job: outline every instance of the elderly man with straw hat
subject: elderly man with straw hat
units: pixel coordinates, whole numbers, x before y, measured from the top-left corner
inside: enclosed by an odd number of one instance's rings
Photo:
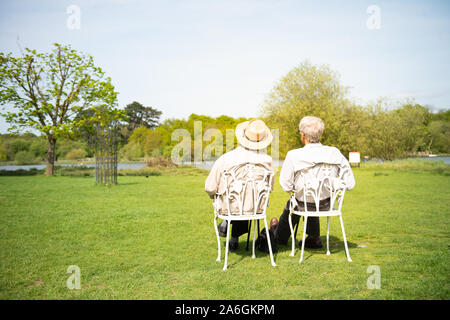
[[[256,119],[238,124],[235,130],[235,134],[239,145],[236,149],[226,153],[216,160],[205,182],[205,190],[212,199],[216,193],[222,193],[225,187],[223,179],[221,178],[224,171],[232,169],[247,163],[260,165],[272,171],[272,158],[264,152],[262,150],[269,146],[273,138],[269,129],[262,120]],[[231,238],[229,244],[230,251],[235,251],[238,247],[238,237],[248,232],[248,221],[232,221]],[[219,225],[219,229],[222,236],[225,236],[227,226],[225,220]],[[225,208],[225,203],[220,203]]]

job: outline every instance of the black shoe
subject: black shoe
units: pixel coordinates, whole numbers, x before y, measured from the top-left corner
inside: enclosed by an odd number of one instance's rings
[[[224,220],[219,224],[218,229],[220,238],[221,237],[226,237],[227,235],[227,227],[228,225],[227,220]]]
[[[229,242],[229,251],[232,252],[236,251],[238,249],[239,243],[239,238],[237,238],[231,237],[230,241]]]
[[[318,249],[323,248],[323,246],[320,237],[312,237],[308,236],[305,240],[305,248]],[[302,245],[302,241],[300,241],[299,244],[300,248]]]

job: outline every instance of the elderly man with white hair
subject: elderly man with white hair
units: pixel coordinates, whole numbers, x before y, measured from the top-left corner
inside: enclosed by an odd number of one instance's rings
[[[349,173],[346,177],[347,190],[354,189],[355,183],[355,179],[348,161],[337,148],[329,146],[325,146],[320,143],[320,139],[324,130],[324,122],[319,118],[310,116],[306,116],[300,121],[299,128],[302,143],[304,147],[288,151],[280,173],[280,185],[284,191],[289,192],[301,189],[300,186],[296,186],[294,180],[296,171],[310,171],[315,176],[324,164],[331,164],[335,165],[336,175],[342,170],[349,169]],[[280,244],[287,244],[288,240],[291,235],[289,225],[289,201],[288,201],[281,216],[278,225],[274,220],[274,233],[276,241]],[[309,217],[306,232],[308,236],[305,241],[305,247],[310,248],[322,248],[322,243],[320,239],[320,226],[318,217]],[[325,197],[320,201],[319,210],[328,210],[330,205],[330,199]],[[296,195],[298,202],[297,210],[304,210],[304,203],[302,198],[302,193]],[[315,204],[307,202],[307,206],[308,210],[316,210]],[[299,220],[299,215],[292,215],[292,223],[295,225]]]

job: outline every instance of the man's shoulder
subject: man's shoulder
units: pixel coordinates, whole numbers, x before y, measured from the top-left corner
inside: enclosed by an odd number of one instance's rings
[[[323,145],[322,147],[329,152],[338,153],[340,154],[341,153],[339,149],[338,148],[333,146]]]
[[[266,153],[262,151],[247,150],[247,149],[240,147],[238,147],[224,154],[220,157],[221,161],[238,161],[238,162],[242,161],[246,159],[253,161],[261,162],[265,163],[266,162],[272,163],[272,157]]]
[[[286,159],[290,158],[292,159],[296,159],[300,158],[307,157],[311,154],[317,154],[318,150],[322,155],[326,155],[341,156],[342,154],[339,149],[333,146],[323,145],[319,145],[312,148],[310,147],[304,147],[293,149],[287,152],[286,157]]]
[[[337,147],[331,146],[326,146],[329,153],[339,157],[344,157],[345,159],[345,157],[342,153]]]
[[[272,161],[272,157],[268,154],[262,151],[258,151],[257,153],[259,156],[260,157],[266,160],[271,162]]]
[[[245,150],[244,149],[240,147],[238,147],[233,149],[229,151],[228,151],[220,156],[219,159],[223,159],[232,158],[241,153]]]
[[[287,152],[286,157],[286,158],[289,157],[296,156],[294,155],[301,154],[303,149],[304,148],[295,148],[297,149],[292,149]]]

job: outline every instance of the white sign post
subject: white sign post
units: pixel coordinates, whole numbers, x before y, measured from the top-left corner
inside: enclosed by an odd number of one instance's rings
[[[349,152],[349,163],[352,164],[357,164],[359,168],[360,166],[360,152]]]

